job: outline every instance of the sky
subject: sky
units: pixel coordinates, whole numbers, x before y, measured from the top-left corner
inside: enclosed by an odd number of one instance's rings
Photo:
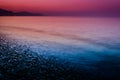
[[[1,8],[9,10],[16,12],[25,11],[36,13],[41,13],[53,15],[58,14],[64,15],[68,14],[69,16],[69,14],[78,15],[81,13],[82,14],[87,13],[92,14],[97,13],[101,13],[105,14],[107,13],[116,14],[116,15],[120,13],[120,0],[0,0],[0,8]]]

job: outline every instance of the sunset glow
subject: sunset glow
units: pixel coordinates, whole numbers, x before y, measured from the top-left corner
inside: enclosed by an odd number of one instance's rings
[[[0,0],[0,80],[120,80],[120,0]]]
[[[108,11],[109,12],[113,11],[113,14],[115,11],[115,13],[119,11],[120,5],[119,6],[120,1],[118,0],[0,0],[0,8],[5,8],[3,9],[11,10],[16,12],[17,10],[17,12],[22,11],[26,11],[38,13],[52,14],[59,13],[59,14],[62,13],[72,13],[87,12],[98,12],[96,11],[106,12]]]

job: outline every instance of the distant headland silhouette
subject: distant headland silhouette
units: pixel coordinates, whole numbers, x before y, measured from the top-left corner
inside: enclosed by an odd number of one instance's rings
[[[7,10],[0,8],[0,16],[76,16],[89,17],[120,17],[120,11],[116,10],[114,11],[110,10],[102,11],[82,11],[77,13],[73,13],[69,12],[65,13],[58,12],[54,13],[55,12],[51,13],[43,13],[45,14],[39,13],[33,13],[24,11],[20,12],[15,12]]]
[[[24,12],[14,12],[3,9],[0,9],[0,16],[42,16],[44,15],[40,13],[36,13]]]

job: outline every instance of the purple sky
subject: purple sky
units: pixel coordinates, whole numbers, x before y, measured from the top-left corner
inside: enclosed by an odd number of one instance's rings
[[[114,14],[116,15],[120,13],[120,0],[0,0],[0,8],[1,8],[14,11],[16,12],[23,11],[27,11],[37,13],[41,13],[41,12],[45,14],[56,15],[62,14],[63,15],[69,15],[73,14],[74,15],[85,14],[89,13],[90,14],[95,13],[100,14],[98,13],[104,14],[111,13],[109,14]]]

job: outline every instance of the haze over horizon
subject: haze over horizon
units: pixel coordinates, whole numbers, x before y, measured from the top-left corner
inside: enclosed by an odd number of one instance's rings
[[[120,1],[118,0],[58,0],[60,1],[54,0],[48,0],[50,1],[46,0],[18,0],[20,1],[12,0],[0,0],[0,8],[1,8],[12,11],[17,12],[25,11],[35,13],[42,13],[48,15],[83,15],[85,14],[94,15],[98,14],[96,15],[120,15],[120,4],[119,6]]]

